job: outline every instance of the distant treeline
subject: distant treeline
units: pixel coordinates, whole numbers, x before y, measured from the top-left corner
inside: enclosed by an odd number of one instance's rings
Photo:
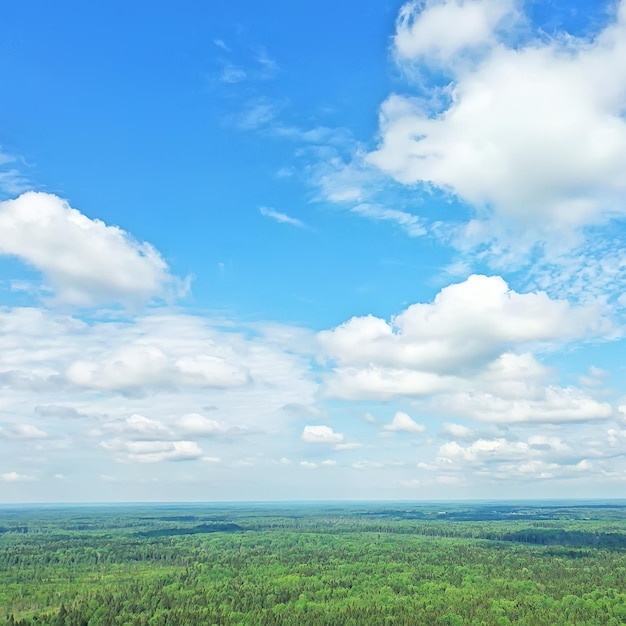
[[[170,528],[163,528],[140,532],[136,534],[145,537],[161,537],[185,535],[203,534],[219,532],[238,532],[246,530],[236,523],[213,523],[209,524],[205,523],[189,528],[180,527]]]

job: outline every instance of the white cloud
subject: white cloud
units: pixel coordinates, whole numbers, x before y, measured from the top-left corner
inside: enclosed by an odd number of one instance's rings
[[[331,427],[323,425],[306,425],[303,430],[301,437],[302,440],[308,443],[333,444],[341,444],[344,440],[344,434],[334,432]]]
[[[213,44],[217,47],[221,49],[226,52],[231,52],[231,48],[227,45],[223,39],[219,38],[215,38],[214,40],[213,38]]]
[[[63,374],[69,383],[78,388],[134,394],[154,390],[184,387],[213,388],[226,388],[243,386],[249,382],[249,375],[242,367],[230,364],[220,357],[200,354],[175,358],[165,354],[163,350],[155,346],[136,345],[123,348],[102,361],[79,360],[72,363]]]
[[[53,405],[37,405],[34,409],[35,414],[43,418],[47,418],[74,419],[78,419],[86,417],[74,408],[69,406]]]
[[[105,314],[81,320],[59,311],[29,308],[0,309],[0,422],[9,441],[0,455],[7,469],[18,469],[26,454],[38,450],[42,458],[37,461],[47,477],[59,472],[86,485],[90,474],[77,476],[77,467],[97,468],[96,473],[119,477],[111,460],[149,463],[147,470],[173,483],[185,469],[167,465],[176,476],[167,477],[158,462],[196,456],[196,448],[175,442],[194,441],[204,449],[204,437],[211,437],[211,443],[200,456],[224,458],[224,467],[232,467],[234,454],[245,459],[261,450],[270,458],[279,458],[285,453],[284,441],[280,434],[291,428],[292,417],[282,408],[288,405],[316,406],[316,385],[307,353],[314,333],[278,324],[255,323],[250,328],[221,318],[185,314],[165,309],[152,309],[151,314],[134,317]],[[51,436],[47,439],[18,439],[9,426],[14,423],[31,424]],[[88,362],[92,373],[81,385],[72,384],[64,374],[79,361]],[[243,372],[245,384],[237,386],[206,386],[231,380],[220,372]],[[125,447],[125,443],[161,443],[153,452]],[[137,356],[146,354],[155,356],[156,367]],[[115,449],[97,444],[118,440]],[[23,377],[1,375],[6,371],[21,372]],[[243,437],[243,433],[255,433],[254,437]],[[20,433],[41,436],[38,432]]]
[[[28,190],[31,185],[27,178],[16,168],[11,168],[0,172],[0,191],[1,191],[11,196],[15,196]]]
[[[466,390],[459,389],[435,398],[433,404],[441,414],[463,416],[481,421],[502,424],[525,423],[539,423],[554,424],[605,419],[612,415],[613,409],[609,403],[595,399],[592,395],[574,386],[562,387],[549,382],[553,375],[551,371],[536,361],[530,353],[514,354],[505,352],[475,376],[465,381]]]
[[[28,190],[31,186],[29,181],[15,165],[18,160],[16,157],[5,152],[0,145],[0,192],[11,196],[15,196]]]
[[[177,281],[170,273],[166,263],[152,245],[135,241],[128,233],[115,226],[109,226],[96,219],[91,219],[69,206],[67,202],[56,196],[44,193],[28,192],[15,199],[0,202],[0,253],[17,257],[41,272],[54,290],[58,300],[77,305],[89,305],[114,302],[135,305],[154,297],[167,295],[168,288],[176,287]]]
[[[365,461],[359,461],[352,464],[351,467],[358,470],[376,469],[380,469],[385,467],[385,463],[381,462],[363,460]]]
[[[111,433],[121,435],[128,438],[143,440],[159,440],[175,438],[173,431],[161,422],[138,414],[133,414],[128,417],[104,423],[94,434],[107,433]]]
[[[389,467],[395,467],[402,466],[404,462],[398,461],[377,461],[361,460],[363,461],[358,461],[352,464],[351,467],[358,470],[381,469]]]
[[[430,304],[414,304],[388,322],[372,316],[355,317],[331,331],[322,331],[318,338],[328,354],[340,363],[355,364],[375,363],[390,367],[408,367],[438,372],[450,372],[457,371],[475,362],[484,362],[496,357],[506,346],[527,343],[580,337],[592,332],[600,332],[609,328],[598,307],[573,307],[565,300],[552,300],[544,293],[518,293],[510,289],[502,277],[473,275],[463,282],[444,287]]]
[[[260,207],[259,212],[264,216],[274,220],[278,222],[287,224],[301,228],[308,228],[306,224],[302,221],[296,218],[294,218],[284,213],[279,212],[265,207]]]
[[[12,472],[0,473],[0,481],[9,482],[14,482],[31,481],[35,480],[34,477],[18,473],[14,471],[10,471]]]
[[[373,365],[358,367],[341,367],[335,368],[332,374],[326,378],[325,394],[329,397],[345,400],[388,400],[404,396],[421,396],[435,394],[455,388],[460,381],[452,377],[443,377],[436,374],[389,367],[380,367]]]
[[[407,212],[383,207],[379,205],[368,203],[360,203],[350,209],[355,214],[378,221],[387,221],[395,223],[401,227],[410,237],[417,237],[426,234],[426,230],[421,219],[417,216]]]
[[[425,432],[426,429],[424,425],[416,422],[406,413],[399,411],[394,414],[394,416],[391,423],[384,425],[384,430],[391,432],[403,432],[417,434]]]
[[[262,78],[266,79],[271,77],[277,72],[279,68],[278,64],[275,59],[272,58],[264,47],[260,47],[256,56],[256,61],[261,67],[263,72],[262,74]]]
[[[515,18],[514,3],[494,0],[450,0],[408,4],[401,13],[395,40],[398,56],[447,60],[454,69],[447,102],[434,110],[419,101],[393,94],[382,104],[380,118],[381,141],[377,150],[370,154],[369,161],[403,184],[429,184],[457,196],[477,209],[481,231],[478,241],[508,233],[508,246],[527,238],[548,244],[569,243],[578,230],[585,225],[603,223],[612,216],[626,214],[623,198],[626,190],[626,122],[622,116],[626,101],[626,3],[622,0],[613,22],[593,39],[577,39],[566,34],[548,40],[534,39],[512,48],[504,41],[493,42],[494,27],[505,16]],[[490,46],[483,56],[466,54],[466,47],[489,42]]]
[[[315,469],[317,468],[317,464],[313,462],[307,461],[300,461],[300,466],[305,469]]]
[[[416,60],[422,58],[428,61],[448,62],[454,58],[459,52],[495,43],[494,30],[505,17],[515,15],[513,0],[420,0],[407,3],[401,8],[397,22],[394,43],[396,55],[402,59]]]
[[[538,386],[527,390],[528,397],[502,397],[481,391],[453,394],[437,398],[437,405],[446,412],[473,418],[480,421],[505,424],[518,423],[548,423],[553,424],[608,419],[614,411],[609,403],[597,401],[576,387]]]
[[[432,404],[442,415],[457,415],[495,424],[538,423],[554,424],[605,419],[611,417],[614,411],[608,402],[596,399],[587,392],[573,386],[561,387],[550,382],[553,372],[536,361],[530,353],[514,354],[505,352],[476,375],[464,381],[464,389],[458,389],[434,398]]]
[[[196,442],[187,440],[179,441],[127,441],[117,438],[112,440],[104,441],[100,445],[105,449],[119,454],[121,460],[144,463],[158,463],[166,461],[183,461],[194,460],[202,457],[203,451]]]
[[[439,468],[449,475],[479,476],[490,480],[507,482],[554,478],[572,478],[583,473],[603,473],[603,462],[599,460],[599,467],[585,458],[588,452],[586,440],[580,438],[573,447],[558,436],[538,434],[529,437],[525,440],[509,440],[503,437],[488,439],[482,438],[464,446],[452,441],[440,446],[435,465],[420,464],[425,469],[435,472]],[[606,452],[597,455],[592,451],[597,459],[605,456]]]
[[[220,80],[224,83],[231,84],[235,84],[243,81],[248,78],[248,73],[242,68],[233,64],[228,63],[223,67],[222,72],[220,76]]]
[[[400,482],[400,484],[406,487],[413,488],[417,488],[421,486],[421,481],[418,479],[411,479],[407,480],[404,480]]]
[[[29,424],[14,424],[6,427],[0,427],[0,437],[4,437],[9,439],[22,440],[40,440],[49,438],[48,434],[36,426]]]
[[[592,469],[593,468],[593,464],[589,461],[585,459],[583,459],[578,463],[576,464],[575,469],[578,471],[587,471]]]
[[[232,118],[235,125],[239,130],[248,131],[257,130],[270,124],[274,119],[277,112],[277,108],[275,104],[266,100],[259,100],[250,103],[242,112]]]
[[[485,439],[480,439],[467,446],[463,446],[454,441],[443,444],[439,449],[438,456],[444,459],[449,459],[453,461],[459,459],[471,462],[489,460],[509,460],[512,458],[526,458],[530,452],[530,447],[528,443],[524,442],[510,442],[503,438],[489,440]]]
[[[309,406],[298,403],[291,403],[284,406],[283,410],[290,415],[296,417],[303,417],[315,419],[325,419],[327,416],[327,412],[315,406]]]
[[[177,425],[182,432],[193,436],[222,435],[228,433],[233,433],[237,432],[234,428],[222,421],[210,419],[196,413],[191,413],[183,416],[178,420]]]
[[[564,300],[551,299],[544,293],[519,293],[511,290],[502,278],[473,275],[463,282],[443,288],[432,303],[414,304],[388,321],[372,316],[356,317],[330,331],[319,332],[318,339],[323,351],[338,364],[327,381],[326,392],[329,396],[347,399],[388,399],[399,396],[429,395],[466,387],[463,381],[472,372],[478,372],[511,348],[541,344],[546,347],[597,333],[608,332],[611,327],[596,304],[583,307],[574,307]],[[502,367],[517,357],[503,358]]]
[[[363,447],[363,444],[362,444],[358,442],[346,442],[344,443],[339,443],[335,445],[334,449],[338,451],[342,451],[356,449]]]
[[[435,478],[436,482],[440,484],[449,485],[455,485],[464,481],[460,476],[447,475],[443,474],[445,475],[440,475]]]
[[[448,435],[456,439],[466,439],[472,436],[472,430],[465,426],[459,424],[446,422],[443,426],[443,432]]]

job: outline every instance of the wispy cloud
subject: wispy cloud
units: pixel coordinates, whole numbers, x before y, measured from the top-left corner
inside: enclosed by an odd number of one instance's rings
[[[217,38],[213,40],[213,44],[217,47],[225,51],[226,52],[230,52],[231,50],[229,46],[225,43],[223,39]]]
[[[374,220],[394,222],[402,228],[409,236],[414,237],[421,236],[427,233],[421,219],[417,216],[401,210],[391,209],[372,204],[359,204],[351,209],[351,212]]]
[[[219,78],[222,83],[235,84],[246,81],[259,82],[270,80],[275,77],[279,69],[277,61],[271,57],[264,46],[254,47],[246,47],[234,50],[219,38],[213,40],[213,44],[223,52],[217,62],[223,67]]]
[[[275,118],[277,110],[277,105],[266,99],[259,99],[248,103],[246,107],[238,114],[234,116],[234,124],[239,130],[248,131],[254,131],[268,126]]]
[[[220,81],[226,83],[231,84],[235,84],[244,81],[248,77],[248,73],[242,68],[238,66],[229,63],[225,65],[220,76]]]
[[[32,186],[27,178],[15,165],[18,160],[17,158],[3,151],[2,146],[0,146],[0,193],[12,196],[17,195],[31,188]]]
[[[264,47],[260,47],[257,54],[256,59],[257,62],[261,67],[263,75],[263,78],[270,78],[274,76],[279,69],[278,63],[269,55]]]
[[[307,224],[300,220],[292,217],[284,213],[279,212],[265,207],[260,207],[259,212],[264,216],[274,220],[281,223],[289,224],[301,228],[310,228]]]

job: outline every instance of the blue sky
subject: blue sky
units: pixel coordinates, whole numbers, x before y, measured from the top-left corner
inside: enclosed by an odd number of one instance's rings
[[[0,8],[0,457],[0,502],[206,500],[620,497],[626,480],[626,395],[623,352],[626,264],[623,248],[626,189],[626,3],[523,2],[515,0],[426,0],[418,2],[197,2],[87,5],[69,1],[14,3]]]

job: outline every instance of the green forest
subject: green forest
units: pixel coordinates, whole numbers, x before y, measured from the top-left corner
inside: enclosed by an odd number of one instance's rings
[[[611,625],[626,624],[626,503],[540,503],[420,504],[397,503],[325,504],[132,505],[0,507],[0,624],[25,626],[186,625],[200,624],[239,625],[481,625],[524,624],[532,626],[578,624]]]

